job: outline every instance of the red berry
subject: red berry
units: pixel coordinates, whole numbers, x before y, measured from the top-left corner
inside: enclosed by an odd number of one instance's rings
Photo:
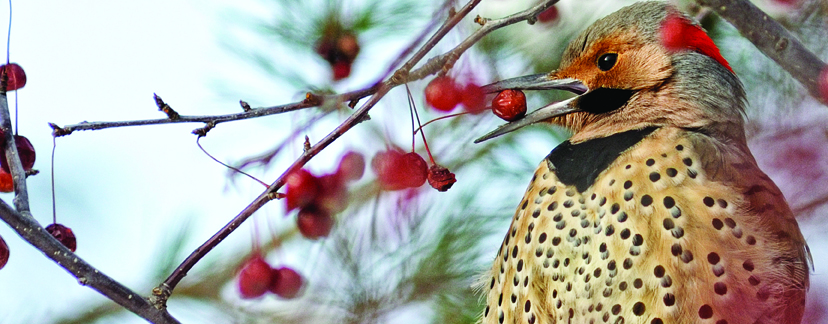
[[[428,166],[422,157],[416,153],[412,152],[403,154],[401,151],[393,150],[378,153],[372,160],[372,168],[378,176],[379,181],[382,189],[391,191],[422,186],[426,182]]]
[[[308,239],[317,239],[321,237],[326,237],[330,232],[333,226],[334,221],[330,214],[313,206],[307,206],[300,209],[297,219],[297,226],[301,234]]]
[[[365,167],[365,160],[362,154],[352,151],[345,154],[340,160],[336,174],[348,181],[354,181],[359,179],[363,176]]]
[[[25,171],[31,170],[35,162],[36,156],[34,147],[26,137],[18,135],[14,135],[15,142],[17,147],[18,153]],[[9,166],[6,159],[5,149],[5,145],[0,145],[0,166],[5,172],[10,173]]]
[[[2,237],[0,237],[0,269],[1,269],[6,265],[10,255],[10,251],[8,246]]]
[[[434,78],[426,87],[425,90],[425,97],[427,104],[440,111],[448,112],[452,110],[460,103],[461,99],[460,91],[452,78],[445,76]]]
[[[351,71],[352,63],[344,61],[338,61],[331,65],[333,73],[333,80],[336,81],[349,77]]]
[[[315,207],[331,215],[336,214],[347,208],[348,202],[348,192],[342,178],[337,174],[328,174],[318,178],[318,181],[320,190],[315,200],[308,207]]]
[[[292,269],[285,267],[271,270],[271,283],[269,290],[280,297],[289,299],[298,296],[301,290],[303,282],[302,276]]]
[[[54,223],[46,227],[46,231],[50,233],[53,237],[59,241],[72,252],[76,252],[76,238],[71,229],[61,224]]]
[[[336,49],[339,55],[343,57],[345,61],[353,62],[357,56],[360,50],[359,43],[355,35],[349,33],[345,33],[340,36],[336,41]]]
[[[442,166],[435,164],[429,168],[428,173],[428,181],[431,186],[439,191],[444,192],[448,190],[456,181],[455,174],[451,172],[446,168]]]
[[[19,89],[25,86],[27,79],[24,70],[18,64],[14,63],[9,64],[0,66],[0,74],[8,74],[8,81],[6,90],[11,91]]]
[[[542,23],[550,23],[554,22],[558,19],[558,15],[559,15],[557,7],[553,6],[538,14],[537,19]]]
[[[288,211],[298,208],[306,206],[312,202],[318,194],[319,188],[318,178],[305,169],[300,169],[287,176],[285,184],[287,188],[286,197],[286,206]]]
[[[13,179],[11,175],[7,172],[3,171],[0,168],[0,192],[6,192],[6,193],[15,191],[14,190],[13,183]]]
[[[238,288],[242,298],[248,299],[260,297],[267,292],[271,284],[271,268],[261,256],[256,255],[245,262],[238,275]]]
[[[493,99],[492,104],[493,113],[499,117],[507,121],[514,121],[523,117],[526,113],[526,97],[522,91],[518,90],[507,89],[502,91]]]
[[[828,67],[827,67],[823,69],[823,70],[820,74],[819,78],[818,79],[818,85],[820,93],[822,97],[823,102],[828,102]]]
[[[473,83],[469,83],[463,90],[461,95],[462,99],[462,103],[466,111],[472,113],[477,113],[482,112],[486,110],[485,101],[485,94],[480,86]]]

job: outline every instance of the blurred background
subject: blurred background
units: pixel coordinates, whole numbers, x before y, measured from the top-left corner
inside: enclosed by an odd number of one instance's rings
[[[170,313],[184,323],[475,323],[483,302],[471,285],[489,265],[535,167],[567,134],[561,130],[537,126],[481,144],[471,142],[502,122],[487,112],[436,121],[423,128],[435,160],[456,173],[458,182],[445,194],[427,187],[390,192],[381,191],[369,166],[373,155],[392,146],[411,149],[411,120],[405,87],[397,87],[371,111],[371,119],[348,132],[306,166],[317,175],[332,173],[345,151],[363,153],[369,165],[363,178],[350,185],[348,208],[335,216],[336,224],[327,239],[308,240],[296,230],[296,211],[287,212],[282,201],[271,201],[192,269],[169,300]],[[241,112],[240,98],[258,108],[303,100],[306,92],[335,93],[365,88],[383,76],[407,45],[426,29],[433,29],[448,16],[443,1],[315,0],[152,0],[137,2],[28,0],[13,3],[10,58],[25,69],[29,83],[9,97],[10,106],[18,108],[19,133],[29,138],[39,154],[35,166],[41,173],[28,179],[33,214],[43,225],[51,223],[49,154],[53,144],[48,121],[64,126],[85,121],[112,121],[162,118],[151,96],[156,93],[182,115],[214,115]],[[55,183],[58,222],[72,228],[78,240],[77,254],[106,274],[146,297],[184,258],[264,190],[259,183],[233,174],[201,153],[190,131],[202,124],[173,124],[77,132],[56,140]],[[814,263],[805,323],[827,323],[828,291],[828,221],[828,109],[807,95],[803,88],[744,39],[729,24],[683,0],[676,3],[699,17],[748,89],[750,145],[761,167],[773,178],[786,195],[813,253]],[[3,225],[0,233],[11,249],[10,261],[0,272],[0,323],[141,323],[145,322],[77,281]],[[553,70],[566,43],[588,24],[632,1],[563,0],[533,25],[522,23],[494,32],[461,57],[449,74],[458,84],[483,84],[497,79]],[[345,104],[331,104],[286,114],[221,124],[200,141],[211,154],[270,183],[301,153],[304,134],[315,144],[351,113]],[[250,301],[239,298],[235,273],[255,247],[260,245],[270,266],[295,268],[306,279],[301,298],[281,299],[271,294]],[[784,24],[825,61],[828,57],[828,4],[821,0],[755,0],[756,4]],[[485,0],[428,55],[447,52],[474,30],[473,16],[499,18],[536,4],[535,0]],[[409,84],[422,123],[447,114],[427,107],[422,97],[430,78]],[[538,107],[558,94],[529,93],[529,108]],[[359,48],[323,47],[345,39]],[[415,138],[415,152],[427,157],[420,135]],[[0,4],[0,17],[7,17],[8,9]],[[0,197],[10,203],[11,193]]]

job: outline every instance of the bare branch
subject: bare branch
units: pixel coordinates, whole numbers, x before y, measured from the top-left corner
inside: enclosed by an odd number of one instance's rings
[[[809,50],[787,30],[772,18],[748,1],[744,0],[696,0],[700,4],[709,7],[739,30],[741,34],[757,47],[762,53],[773,60],[804,86],[813,97],[828,105],[828,99],[821,97],[818,83],[820,72],[825,70],[828,66]]]
[[[443,68],[439,62],[453,62],[448,59],[455,60],[475,42],[493,30],[499,28],[525,20],[534,20],[537,14],[553,5],[558,0],[549,0],[532,8],[514,15],[485,24],[483,28],[475,32],[462,43],[451,51],[430,60],[422,67],[414,71],[410,71],[425,55],[432,48],[463,18],[478,4],[481,0],[472,0],[449,18],[403,66],[395,72],[391,78],[379,84],[377,91],[367,102],[330,133],[302,155],[265,191],[260,195],[238,215],[186,258],[178,268],[160,285],[154,290],[158,292],[155,302],[163,305],[178,283],[197,262],[231,233],[256,211],[269,201],[273,196],[284,184],[286,176],[300,169],[315,155],[357,124],[365,119],[369,110],[395,86],[408,82],[421,79]]]
[[[319,106],[327,102],[353,102],[373,94],[377,91],[377,86],[371,87],[341,94],[321,97],[308,93],[306,99],[302,101],[283,105],[268,107],[246,109],[242,112],[223,115],[193,116],[179,115],[175,119],[167,118],[144,120],[121,121],[109,122],[83,122],[76,124],[61,127],[53,123],[49,123],[53,130],[53,134],[58,137],[68,135],[77,130],[96,130],[119,127],[153,125],[179,123],[213,123],[213,125],[224,122],[242,120],[283,113],[313,107]]]
[[[3,141],[5,144],[5,154],[7,161],[5,161],[9,167],[13,180],[15,194],[14,203],[17,210],[26,217],[31,218],[30,212],[26,178],[26,173],[23,168],[19,155],[13,133],[6,92],[0,93],[0,126],[4,135]]]
[[[54,238],[30,215],[17,212],[0,199],[0,218],[19,234],[18,235],[77,278],[79,284],[90,287],[130,311],[152,323],[163,324],[180,323],[169,314],[165,308],[157,308],[140,295],[107,276],[76,255]]]

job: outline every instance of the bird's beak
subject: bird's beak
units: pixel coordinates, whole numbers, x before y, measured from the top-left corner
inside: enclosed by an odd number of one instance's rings
[[[493,131],[475,140],[474,143],[479,143],[484,141],[550,118],[578,110],[577,106],[573,105],[573,102],[589,90],[581,81],[572,78],[558,79],[550,78],[549,74],[538,74],[499,81],[482,87],[485,93],[495,93],[506,89],[523,90],[545,90],[554,89],[570,91],[578,95],[578,96],[562,101],[550,104],[540,108],[518,120],[502,125]]]

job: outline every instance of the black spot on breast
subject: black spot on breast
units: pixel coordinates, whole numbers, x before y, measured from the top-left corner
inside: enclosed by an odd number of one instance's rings
[[[671,306],[675,305],[676,300],[674,295],[670,293],[666,293],[663,297],[663,301],[666,307],[667,306]]]
[[[638,316],[639,316],[643,315],[646,310],[644,303],[640,302],[638,302],[633,305],[633,313]]]
[[[621,154],[653,132],[657,128],[650,127],[638,130],[633,130],[601,138],[590,140],[577,144],[572,144],[567,140],[554,149],[545,159],[553,166],[560,181],[568,185],[574,185],[579,192],[583,192],[593,184],[600,173],[604,170]]]
[[[702,306],[701,306],[698,312],[700,318],[705,319],[711,318],[713,315],[713,311],[712,307],[706,304]]]

